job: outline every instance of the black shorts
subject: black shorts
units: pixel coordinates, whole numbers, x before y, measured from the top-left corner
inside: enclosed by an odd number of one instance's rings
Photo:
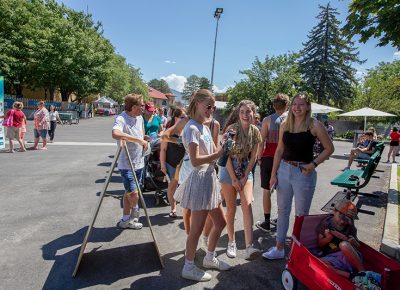
[[[261,160],[260,168],[261,182],[261,186],[263,189],[270,190],[270,183],[269,185],[272,170],[273,164],[273,157],[262,157]]]
[[[399,146],[399,141],[391,141],[390,144],[390,146]]]

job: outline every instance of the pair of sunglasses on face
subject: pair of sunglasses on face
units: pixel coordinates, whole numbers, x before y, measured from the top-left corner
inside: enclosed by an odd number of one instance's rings
[[[208,105],[204,107],[208,110],[216,111],[215,110],[216,108],[217,107],[212,105]]]

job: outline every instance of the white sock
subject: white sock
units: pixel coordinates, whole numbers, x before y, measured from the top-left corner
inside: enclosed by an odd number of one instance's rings
[[[194,266],[194,262],[192,259],[192,261],[185,259],[184,269],[188,271],[192,270]]]
[[[210,261],[213,260],[214,256],[214,251],[211,252],[207,250],[207,252],[205,258]]]
[[[123,214],[122,219],[124,222],[130,219],[130,215],[124,215]]]

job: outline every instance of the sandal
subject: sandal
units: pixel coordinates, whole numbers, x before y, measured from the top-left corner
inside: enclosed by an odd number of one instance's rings
[[[177,218],[177,216],[176,212],[172,212],[172,210],[169,214],[169,217],[172,218]]]

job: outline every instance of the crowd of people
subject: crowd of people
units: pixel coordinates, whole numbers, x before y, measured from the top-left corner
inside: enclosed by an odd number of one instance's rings
[[[13,107],[11,110],[7,111],[4,117],[3,126],[7,127],[6,137],[9,141],[9,148],[7,152],[14,153],[14,139],[19,143],[19,152],[24,152],[27,150],[47,150],[47,142],[53,142],[56,128],[58,122],[62,124],[60,117],[54,106],[50,105],[49,110],[45,107],[44,101],[38,101],[37,109],[34,113],[34,143],[32,147],[27,148],[24,139],[26,132],[27,119],[26,116],[22,110],[24,106],[22,102],[17,101],[13,103]],[[38,148],[40,137],[42,140],[42,147]],[[49,141],[47,138],[49,135]]]
[[[138,190],[133,173],[139,181],[143,178],[144,156],[151,139],[161,138],[162,142],[160,156],[161,168],[169,182],[167,195],[170,205],[169,218],[177,218],[177,201],[182,208],[184,224],[187,237],[182,277],[188,279],[198,281],[208,281],[212,276],[198,267],[194,263],[197,248],[199,241],[206,254],[202,262],[202,268],[224,271],[230,269],[230,265],[217,258],[215,249],[222,232],[226,226],[228,234],[228,242],[226,246],[226,255],[232,259],[236,257],[237,248],[235,234],[236,199],[239,195],[243,218],[245,249],[245,259],[252,260],[262,255],[267,259],[284,259],[284,245],[289,225],[289,219],[293,196],[295,201],[295,215],[308,215],[316,185],[316,167],[327,159],[334,151],[332,141],[324,124],[311,117],[311,100],[306,94],[299,94],[292,98],[289,111],[289,97],[284,94],[277,94],[273,100],[274,114],[268,116],[261,122],[254,103],[249,100],[242,100],[232,112],[226,121],[222,130],[222,139],[219,135],[221,126],[212,116],[215,109],[215,97],[209,90],[201,89],[192,94],[188,109],[179,108],[172,113],[170,121],[163,122],[163,112],[156,109],[152,103],[145,104],[141,95],[129,95],[125,97],[125,111],[116,118],[111,135],[122,145],[126,144],[135,165],[134,172],[128,167],[125,154],[120,155],[118,164],[125,188],[122,217],[117,225],[122,228],[140,229],[143,225],[138,221]],[[259,164],[261,169],[261,185],[263,189],[264,220],[257,221],[256,227],[268,232],[276,223],[277,231],[276,246],[262,253],[253,242],[253,212],[252,207],[255,167]],[[271,221],[271,193],[277,189],[277,205],[278,217],[276,222]],[[322,152],[315,158],[313,152],[314,143],[317,137],[323,147]],[[219,159],[224,155],[228,155],[226,165],[217,166]],[[227,208],[221,207],[223,199]]]

